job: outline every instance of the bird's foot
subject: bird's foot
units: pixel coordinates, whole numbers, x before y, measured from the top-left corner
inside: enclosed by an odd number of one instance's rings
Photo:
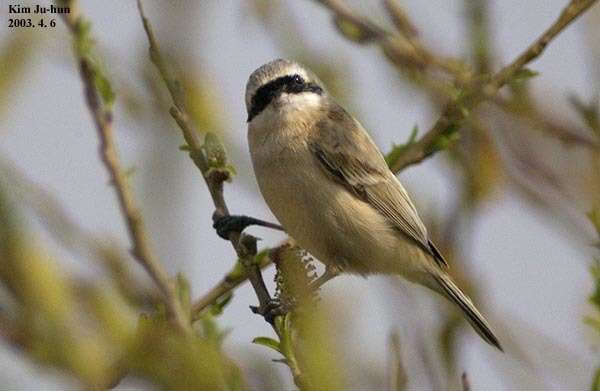
[[[309,287],[311,292],[315,292],[323,285],[330,280],[334,278],[339,275],[341,271],[337,268],[328,266],[323,274],[315,280],[310,283]]]
[[[218,215],[216,212],[213,216],[213,228],[215,228],[218,235],[222,238],[228,240],[229,238],[229,234],[233,232],[240,233],[249,226],[253,225],[257,225],[279,230],[284,230],[280,225],[268,222],[244,215]]]
[[[282,316],[288,313],[291,309],[289,304],[284,303],[280,300],[276,298],[273,298],[262,308],[255,306],[250,306],[251,311],[264,317],[267,322],[273,324],[274,320],[277,316]]]

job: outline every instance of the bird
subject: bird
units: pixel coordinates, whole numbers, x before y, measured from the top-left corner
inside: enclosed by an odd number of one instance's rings
[[[257,68],[250,76],[246,86],[245,101],[247,110],[248,142],[253,169],[261,193],[266,203],[285,231],[303,248],[325,265],[326,280],[340,273],[347,273],[364,276],[379,274],[400,276],[413,283],[423,285],[446,298],[460,309],[471,326],[486,342],[502,351],[500,343],[486,320],[467,295],[457,286],[448,273],[448,264],[429,236],[428,232],[407,192],[397,177],[388,167],[382,154],[363,126],[330,95],[323,84],[313,72],[296,62],[284,59],[276,59]]]

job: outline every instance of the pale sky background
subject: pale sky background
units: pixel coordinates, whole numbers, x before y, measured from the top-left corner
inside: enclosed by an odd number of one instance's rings
[[[550,339],[565,348],[569,354],[531,355],[536,370],[528,369],[512,357],[513,345],[503,357],[478,340],[470,330],[464,333],[465,350],[458,367],[469,372],[473,390],[514,390],[516,386],[495,368],[500,367],[516,376],[528,378],[529,390],[587,390],[598,358],[592,333],[581,320],[588,311],[587,298],[593,287],[588,269],[592,256],[591,248],[574,241],[556,222],[530,208],[523,200],[508,192],[479,215],[471,242],[465,250],[471,261],[467,268],[481,290],[479,305],[492,321],[510,318],[514,336],[526,352],[528,340]],[[115,238],[127,246],[127,236],[112,187],[107,186],[107,174],[98,157],[96,134],[86,107],[63,22],[57,28],[38,33],[45,35],[25,78],[11,95],[8,113],[0,119],[0,154],[13,162],[41,186],[49,190],[66,206],[71,217],[91,231]],[[174,123],[156,125],[172,127],[173,133],[150,130],[128,120],[118,99],[115,118],[116,139],[125,165],[137,167],[133,182],[157,251],[171,272],[182,271],[191,282],[195,298],[218,281],[231,266],[235,257],[228,243],[217,238],[209,224],[213,209],[206,188],[188,157],[176,150],[181,140]],[[203,15],[188,15],[185,35],[176,36],[177,47],[170,49],[186,53],[203,66],[221,100],[231,150],[242,151],[230,157],[240,174],[225,190],[232,213],[243,213],[274,220],[261,198],[251,172],[247,146],[243,95],[247,77],[256,67],[281,55],[263,26],[239,13],[243,1],[209,0]],[[326,11],[311,1],[282,1],[305,34],[305,44],[324,56],[331,55],[344,59],[348,76],[346,88],[358,93],[351,103],[354,114],[364,123],[383,150],[406,139],[414,123],[426,130],[436,119],[422,94],[394,78],[392,69],[375,48],[354,45],[337,34]],[[351,337],[347,357],[360,357],[385,370],[388,358],[387,343],[390,331],[397,330],[402,338],[409,338],[413,330],[398,327],[400,318],[410,312],[414,328],[432,316],[418,306],[399,308],[395,314],[382,305],[388,295],[407,296],[426,304],[436,299],[428,291],[406,284],[396,293],[385,278],[341,277],[324,287],[324,301],[344,299],[343,311],[352,311],[351,322],[340,321],[338,333]],[[138,61],[139,47],[146,44],[134,1],[88,1],[81,1],[81,9],[93,21],[93,33],[103,53],[111,53],[105,62],[109,75],[127,75]],[[536,92],[549,92],[563,100],[570,91],[589,97],[600,87],[589,82],[594,71],[591,60],[583,56],[582,28],[592,20],[585,17],[561,35],[531,67],[542,74],[534,82]],[[552,0],[491,0],[493,36],[500,64],[511,60],[552,22],[566,1]],[[465,52],[462,1],[427,0],[402,1],[420,29],[422,39],[445,55],[460,55]],[[263,347],[250,344],[253,337],[273,333],[263,320],[247,310],[257,300],[248,285],[240,288],[219,323],[232,329],[225,348],[250,373],[246,352],[257,353],[289,383],[289,374],[284,366],[267,361],[276,357]],[[454,195],[443,153],[403,172],[400,176],[423,214],[444,214],[444,206],[452,203]],[[65,389],[64,379],[54,372],[25,362],[18,354],[5,347],[0,349],[0,390]],[[189,2],[168,2],[174,6],[157,13],[157,1],[146,1],[148,14],[159,37],[175,38],[161,28],[161,20],[182,15]],[[8,0],[0,0],[0,44],[12,33],[6,26]],[[379,1],[349,2],[368,15],[383,15]],[[92,265],[70,258],[66,266],[82,273],[94,273]],[[283,236],[259,229],[250,229],[272,246]],[[152,154],[160,156],[147,165],[144,157]],[[150,205],[163,205],[159,213],[154,213]],[[125,383],[119,389],[135,389],[135,385]],[[361,389],[359,376],[350,383]],[[548,382],[540,383],[537,370]],[[118,95],[120,81],[113,78]],[[170,172],[168,180],[159,175]],[[265,276],[270,283],[272,271]]]

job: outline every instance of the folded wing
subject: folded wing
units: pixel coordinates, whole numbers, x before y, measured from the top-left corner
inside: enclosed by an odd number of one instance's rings
[[[321,134],[315,138],[318,142],[310,145],[310,149],[326,173],[360,199],[370,204],[380,213],[400,232],[412,240],[424,250],[429,253],[440,267],[447,267],[447,263],[428,237],[427,231],[407,193],[395,176],[389,169],[382,155],[363,127],[340,107],[336,106],[327,114],[327,119],[322,121],[317,128]]]

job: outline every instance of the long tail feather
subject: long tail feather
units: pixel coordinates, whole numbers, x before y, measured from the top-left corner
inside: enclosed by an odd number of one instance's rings
[[[469,297],[460,290],[451,279],[450,277],[436,273],[436,275],[432,275],[441,290],[437,290],[458,306],[461,309],[469,323],[474,329],[486,342],[502,351],[503,350],[497,338],[492,331],[488,323],[481,313],[477,309]]]

